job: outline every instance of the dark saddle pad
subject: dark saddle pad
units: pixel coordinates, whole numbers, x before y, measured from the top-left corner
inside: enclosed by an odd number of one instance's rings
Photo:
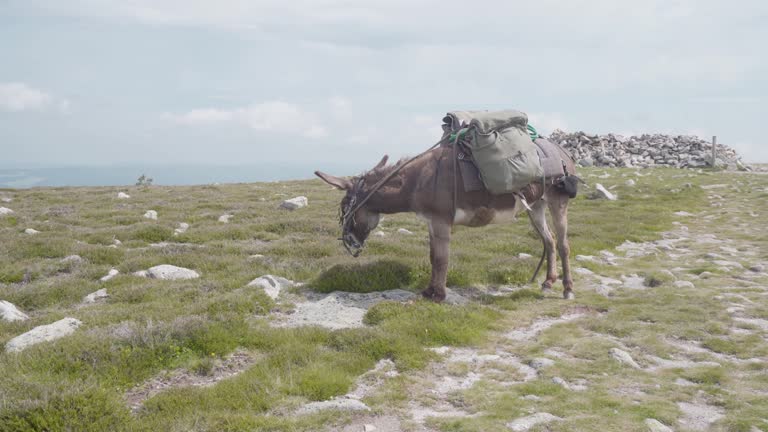
[[[463,182],[464,191],[468,192],[484,190],[485,186],[480,175],[479,170],[471,158],[471,156],[462,150],[460,150],[457,156],[459,169],[460,169]]]

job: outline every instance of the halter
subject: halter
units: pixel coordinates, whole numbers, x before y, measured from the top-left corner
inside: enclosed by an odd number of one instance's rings
[[[348,203],[341,208],[340,222],[342,229],[342,237],[338,240],[341,240],[346,250],[354,257],[358,257],[363,249],[363,244],[354,234],[353,229],[356,225],[354,214],[370,196],[366,197],[358,206],[358,196],[364,185],[365,181],[363,177],[360,177],[350,192],[351,197]]]

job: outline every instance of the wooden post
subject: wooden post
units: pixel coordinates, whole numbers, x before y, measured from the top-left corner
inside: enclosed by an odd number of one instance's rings
[[[712,167],[716,169],[716,153],[717,137],[713,135],[712,140]]]

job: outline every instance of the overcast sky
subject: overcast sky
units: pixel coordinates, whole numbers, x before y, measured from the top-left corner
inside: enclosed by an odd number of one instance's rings
[[[555,128],[627,134],[649,132],[695,134],[734,146],[749,161],[768,161],[766,137],[768,86],[768,5],[767,1],[673,0],[561,0],[456,2],[448,0],[114,0],[0,0],[0,166],[156,163],[256,164],[269,160],[288,162],[316,161],[319,168],[335,159],[372,166],[385,152],[395,157],[419,153],[439,138],[441,117],[447,110],[515,108],[527,112],[533,125],[547,133]]]

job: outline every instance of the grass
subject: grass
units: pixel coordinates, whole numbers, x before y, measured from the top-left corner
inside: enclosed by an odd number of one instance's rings
[[[505,329],[522,326],[541,316],[559,316],[573,305],[543,297],[535,286],[503,296],[477,295],[468,306],[383,302],[367,311],[364,328],[332,331],[319,328],[282,329],[268,326],[270,311],[291,309],[245,284],[263,274],[274,274],[308,284],[305,288],[324,293],[339,290],[363,293],[399,288],[415,291],[425,288],[430,276],[426,228],[413,214],[387,215],[379,226],[388,236],[371,238],[361,259],[350,259],[338,241],[337,213],[341,194],[318,181],[188,187],[62,188],[12,191],[14,216],[0,218],[0,299],[12,302],[32,318],[19,324],[0,321],[0,344],[34,327],[72,315],[84,323],[73,336],[14,354],[0,353],[0,431],[49,430],[245,430],[308,431],[343,424],[349,417],[330,412],[294,417],[291,411],[307,401],[323,400],[349,392],[356,379],[382,358],[392,359],[403,374],[417,374],[438,357],[429,347],[484,345]],[[595,333],[621,339],[628,346],[663,356],[671,353],[659,334],[700,341],[709,350],[742,358],[766,355],[766,344],[758,336],[727,339],[729,319],[711,295],[673,287],[668,276],[649,265],[645,273],[655,295],[639,292],[609,300],[577,288],[578,304],[601,312],[577,326],[564,325],[543,332],[538,340],[518,348],[521,359],[541,356],[546,347],[558,347],[583,361],[567,367],[559,362],[552,371],[567,380],[590,377],[595,392],[573,394],[546,380],[504,388],[476,387],[454,397],[483,417],[433,421],[440,430],[494,430],[535,405],[519,397],[533,393],[545,399],[552,414],[575,417],[591,414],[562,429],[583,430],[598,424],[605,430],[633,430],[648,415],[673,424],[677,411],[672,401],[685,395],[665,385],[638,406],[622,398],[614,401],[609,390],[619,381],[623,369],[605,354],[616,342],[594,337]],[[723,183],[728,175],[659,169],[640,179],[634,189],[624,186],[623,176],[634,176],[633,170],[611,170],[621,201],[587,201],[583,191],[570,208],[570,239],[572,254],[597,255],[626,241],[648,241],[672,227],[675,210],[695,212],[706,208],[706,194],[700,187],[685,188],[685,183]],[[489,286],[526,284],[542,248],[527,220],[475,230],[457,226],[453,233],[448,284],[460,293],[477,292]],[[223,358],[239,348],[258,354],[258,361],[244,372],[211,387],[171,389],[149,399],[138,413],[132,414],[122,398],[127,390],[167,370],[187,369],[202,375],[210,374],[215,360]],[[684,377],[713,392],[742,383],[729,370],[699,369],[666,372],[665,378]],[[379,410],[405,407],[412,382],[404,376],[388,382],[366,401]],[[160,264],[171,264],[196,269],[203,277],[189,281],[162,281],[133,277],[130,273]],[[741,429],[737,414],[747,419],[757,418],[760,404],[744,401],[736,404],[724,424]],[[291,212],[277,208],[283,199],[298,195],[308,196],[310,207]],[[103,303],[81,308],[82,297],[105,286],[111,297]],[[112,267],[122,274],[105,284],[98,281]],[[159,211],[159,221],[147,220],[141,216],[150,208]],[[80,254],[83,263],[61,263],[61,257]],[[191,224],[186,234],[173,235],[179,221]],[[698,263],[691,273],[719,270]],[[224,213],[234,215],[229,225],[216,221]],[[115,199],[120,189],[132,195],[130,200]],[[401,226],[416,233],[410,236],[396,234]],[[22,233],[29,226],[42,232],[33,236]],[[532,254],[535,259],[517,259],[520,252]],[[165,248],[148,245],[167,241]],[[704,327],[701,316],[712,318]],[[117,238],[123,245],[110,247]]]

